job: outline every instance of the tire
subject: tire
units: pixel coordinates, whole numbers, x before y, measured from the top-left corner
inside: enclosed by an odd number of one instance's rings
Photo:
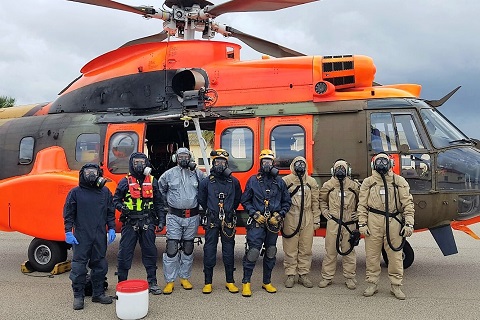
[[[28,258],[31,265],[36,271],[44,272],[48,272],[52,271],[54,267],[57,263],[65,261],[67,258],[67,251],[66,247],[63,242],[51,241],[38,238],[34,238],[31,242],[28,249]]]
[[[414,260],[414,251],[408,241],[405,241],[405,243],[403,249],[402,257],[403,261],[403,268],[406,269],[408,268],[413,264]],[[382,256],[385,263],[388,267],[388,258],[385,249],[382,248]]]

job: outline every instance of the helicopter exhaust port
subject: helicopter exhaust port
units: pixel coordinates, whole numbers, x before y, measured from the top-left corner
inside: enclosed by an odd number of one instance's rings
[[[206,93],[208,90],[208,77],[205,71],[203,70],[184,69],[179,71],[172,77],[172,88],[174,92],[178,97],[179,100],[186,109],[203,109],[205,106],[205,101],[208,100]]]

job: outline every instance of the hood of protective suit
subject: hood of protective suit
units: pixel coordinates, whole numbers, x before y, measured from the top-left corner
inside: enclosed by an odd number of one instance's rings
[[[305,158],[301,156],[298,156],[294,158],[290,165],[290,169],[292,174],[296,175],[296,173],[294,167],[295,162],[299,161],[300,160],[304,162],[305,162],[306,167],[305,168],[305,173],[302,177],[303,181],[307,175],[308,171],[308,164]]]
[[[145,159],[145,161],[146,167],[150,167],[150,164],[148,159],[145,154],[137,152],[135,152],[131,154],[129,161],[129,173],[137,179],[142,180],[146,177],[145,176],[143,173],[136,173],[133,166],[133,159],[136,158],[141,158]]]
[[[84,174],[84,169],[89,168],[96,168],[99,173],[99,176],[102,176],[100,168],[97,164],[90,163],[86,163],[88,164],[83,165],[79,172],[79,184],[81,187],[90,188],[95,188],[95,186],[90,184],[85,178],[83,172]]]

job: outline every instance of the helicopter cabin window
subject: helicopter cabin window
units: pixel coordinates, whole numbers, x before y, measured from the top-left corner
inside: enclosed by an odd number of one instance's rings
[[[80,134],[77,139],[76,144],[76,151],[75,158],[77,162],[88,163],[99,163],[100,141],[100,135],[96,133],[91,134]]]
[[[230,154],[228,164],[229,162],[229,168],[234,172],[245,172],[250,170],[253,165],[253,132],[250,128],[242,127],[238,127],[236,128],[230,128],[223,131],[221,135],[221,143],[220,141],[221,148],[225,149]]]
[[[19,149],[19,159],[18,164],[25,165],[29,164],[31,163],[33,159],[34,145],[34,138],[32,137],[25,137],[21,139]]]
[[[271,133],[270,141],[271,148],[275,155],[277,165],[279,169],[290,169],[290,165],[294,158],[298,156],[305,157],[305,131],[301,126],[295,125],[285,125],[283,126],[278,126],[273,129]]]
[[[371,144],[373,152],[390,151],[397,151],[397,145],[395,133],[392,118],[390,113],[371,113]]]
[[[432,188],[432,171],[431,158],[428,153],[411,153],[413,154],[401,155],[401,175],[408,181],[411,191],[414,192],[416,191],[423,192]]]
[[[138,149],[138,144],[139,136],[134,132],[117,132],[111,136],[109,143],[108,162],[108,167],[109,171],[116,174],[127,173],[129,172],[129,161],[130,155]]]

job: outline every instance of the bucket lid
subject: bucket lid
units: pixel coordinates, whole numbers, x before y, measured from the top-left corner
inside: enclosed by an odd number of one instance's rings
[[[132,293],[148,290],[148,283],[146,280],[132,279],[133,280],[128,280],[122,281],[117,284],[116,289],[117,292]]]

